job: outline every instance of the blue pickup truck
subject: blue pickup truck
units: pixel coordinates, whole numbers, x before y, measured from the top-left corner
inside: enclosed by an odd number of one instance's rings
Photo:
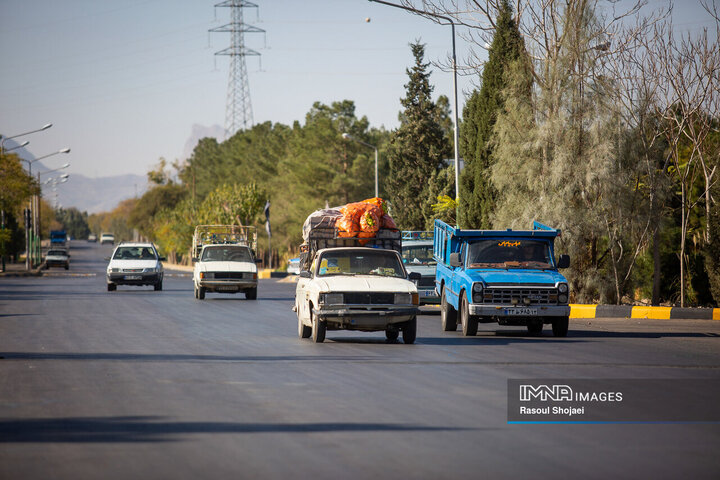
[[[535,221],[532,230],[464,230],[450,226],[436,219],[434,230],[434,256],[437,262],[435,286],[440,297],[442,326],[444,331],[455,331],[459,322],[464,336],[476,335],[479,322],[506,325],[526,326],[531,335],[540,335],[544,324],[551,324],[554,336],[561,337],[567,336],[570,310],[568,281],[557,269],[569,267],[570,260],[568,255],[560,255],[556,262],[554,251],[554,240],[561,232]]]

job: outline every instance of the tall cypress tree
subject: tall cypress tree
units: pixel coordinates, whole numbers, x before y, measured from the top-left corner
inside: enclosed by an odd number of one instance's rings
[[[491,228],[490,217],[495,206],[497,194],[490,181],[490,167],[494,162],[490,140],[499,110],[503,108],[503,100],[502,93],[507,85],[507,73],[510,65],[525,55],[524,41],[512,16],[512,10],[508,1],[503,0],[496,23],[497,27],[489,52],[489,60],[484,64],[481,89],[474,91],[463,110],[463,120],[460,133],[460,146],[465,165],[460,177],[460,225],[466,228]],[[528,95],[532,79],[528,77]]]
[[[415,62],[412,68],[406,70],[409,80],[406,86],[406,97],[400,100],[404,109],[399,115],[401,126],[393,133],[388,154],[390,173],[387,183],[387,190],[391,201],[393,217],[399,228],[420,230],[425,228],[425,219],[433,216],[428,182],[442,167],[444,158],[449,157],[451,149],[440,122],[437,105],[433,102],[431,96],[433,88],[429,81],[430,73],[428,69],[429,63],[423,63],[425,46],[415,42],[411,47]]]

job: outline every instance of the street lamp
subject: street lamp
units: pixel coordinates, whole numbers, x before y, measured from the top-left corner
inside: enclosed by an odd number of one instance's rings
[[[4,144],[7,140],[18,137],[38,132],[46,130],[51,127],[52,127],[52,123],[49,123],[38,129],[27,132],[22,133],[8,137],[4,138],[3,139],[0,143],[0,154],[4,153]]]
[[[54,155],[62,153],[66,154],[70,152],[72,150],[69,148],[64,148],[54,152],[53,152],[49,154],[38,157],[32,160],[20,159],[23,161],[27,163],[28,165],[29,170],[29,174],[32,175],[32,164],[42,159],[47,158]],[[64,168],[66,167],[62,167],[60,168]],[[43,172],[46,173],[48,172]]]
[[[374,149],[375,155],[375,197],[379,197],[378,174],[378,148],[371,144],[365,142],[354,137],[347,133],[342,133],[342,138],[347,140],[351,140],[369,147]]]
[[[41,233],[41,210],[40,197],[38,197],[36,203],[36,221],[34,227],[36,231],[36,238],[40,239]],[[65,163],[65,164],[57,168],[37,173],[37,180],[39,185],[43,185],[40,179],[41,175],[43,175],[61,170],[69,167],[71,163]],[[69,174],[65,173],[54,179],[49,179],[44,183],[46,184],[53,180],[53,185],[66,182],[69,178]],[[40,158],[44,158],[57,153],[68,153],[71,149],[66,148]],[[41,259],[41,244],[38,242],[37,258]],[[40,193],[42,194],[42,189]]]
[[[449,17],[426,11],[395,4],[381,0],[369,0],[369,1],[406,10],[418,14],[441,19],[446,21],[450,24],[452,31],[452,58],[453,80],[454,102],[454,155],[456,204],[456,222],[459,221],[459,145],[458,118],[458,105],[457,82],[457,69],[455,39],[455,22]],[[443,25],[443,23],[437,22]]]
[[[22,143],[16,146],[5,150],[5,152],[9,152],[26,146],[30,143],[27,140]]]

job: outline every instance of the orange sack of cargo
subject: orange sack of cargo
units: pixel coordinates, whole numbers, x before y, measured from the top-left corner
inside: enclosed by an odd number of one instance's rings
[[[380,220],[378,214],[378,208],[369,204],[365,212],[363,212],[360,218],[359,225],[361,232],[376,233],[380,228]]]
[[[362,203],[365,203],[374,205],[381,209],[381,212],[379,216],[381,216],[387,214],[387,207],[386,202],[382,199],[378,197],[374,197],[374,198],[367,199],[362,201]]]
[[[386,214],[384,214],[381,219],[382,224],[382,228],[397,230],[397,227],[394,221],[390,215]]]

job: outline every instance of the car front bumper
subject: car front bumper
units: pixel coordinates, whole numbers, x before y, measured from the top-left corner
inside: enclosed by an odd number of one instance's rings
[[[469,307],[469,313],[474,316],[493,317],[522,318],[553,317],[562,317],[569,316],[570,312],[570,305],[534,305],[524,306],[502,305],[471,304]]]
[[[112,284],[121,285],[154,285],[162,281],[163,273],[153,272],[155,273],[112,273],[107,275],[107,282]]]
[[[69,263],[68,261],[56,260],[47,260],[46,262],[46,266],[49,267],[64,267],[70,264]]]
[[[199,286],[204,288],[209,291],[224,293],[222,292],[229,293],[238,292],[257,287],[257,280],[247,279],[239,280],[235,279],[231,280],[199,280]]]
[[[359,307],[340,306],[329,308],[313,309],[313,314],[320,319],[327,322],[328,328],[333,329],[342,329],[372,331],[385,330],[388,325],[405,322],[420,314],[419,308],[412,306],[406,306],[398,307],[390,306],[384,307],[380,306],[364,307]]]

